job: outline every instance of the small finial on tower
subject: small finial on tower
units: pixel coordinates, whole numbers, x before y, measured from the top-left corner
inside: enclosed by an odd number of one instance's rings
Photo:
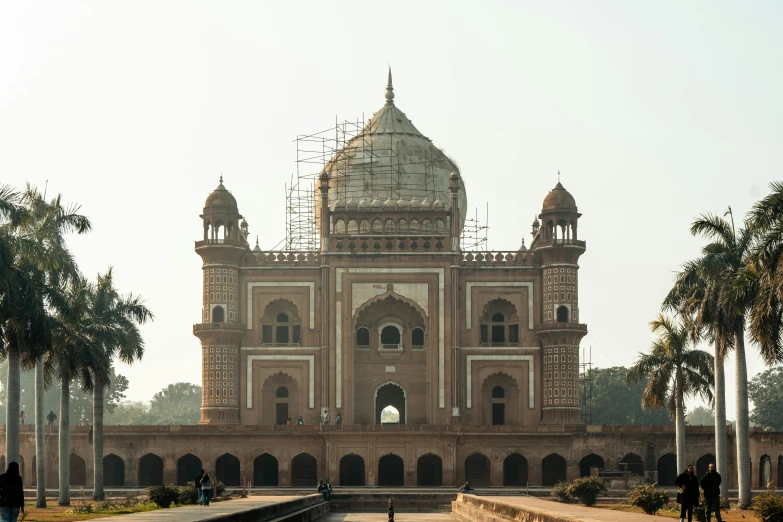
[[[560,172],[558,168],[558,183],[560,183]]]
[[[256,247],[259,247],[259,238],[257,234],[256,241]]]
[[[223,180],[222,171],[219,179],[220,184],[222,185],[223,184]]]
[[[393,90],[392,79],[392,75],[390,66],[389,64],[388,75],[388,79],[385,96],[386,102],[388,104],[394,104],[393,100],[395,96]]]

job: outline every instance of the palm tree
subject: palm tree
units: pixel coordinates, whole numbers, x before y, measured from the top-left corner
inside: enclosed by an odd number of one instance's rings
[[[685,455],[685,418],[684,401],[686,397],[696,395],[700,396],[708,401],[712,401],[713,374],[712,370],[713,359],[710,354],[690,347],[690,324],[679,324],[660,313],[657,319],[650,323],[651,329],[658,337],[653,343],[648,354],[640,353],[636,363],[630,368],[626,378],[627,382],[634,384],[644,380],[648,380],[642,398],[642,406],[646,408],[666,406],[675,419],[676,431],[677,465],[679,470],[684,470],[686,464]]]
[[[121,295],[115,288],[111,266],[105,274],[99,274],[91,297],[90,312],[92,324],[89,333],[95,346],[101,350],[106,361],[111,362],[115,357],[128,364],[142,358],[144,351],[144,341],[137,326],[155,318],[152,312],[148,309],[139,296]],[[93,390],[93,412],[94,500],[104,500],[103,482],[103,440],[104,392],[109,383],[109,374],[106,370],[94,372],[95,384]]]

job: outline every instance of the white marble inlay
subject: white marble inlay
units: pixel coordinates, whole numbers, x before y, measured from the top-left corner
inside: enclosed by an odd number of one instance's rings
[[[308,380],[309,394],[309,400],[308,404],[310,409],[314,408],[314,400],[315,396],[314,383],[314,355],[247,355],[246,401],[247,409],[252,409],[253,405],[253,371],[252,362],[256,360],[287,361],[308,361],[309,376]]]
[[[530,330],[534,330],[533,295],[533,282],[529,281],[519,282],[520,281],[512,282],[466,282],[466,329],[472,329],[472,288],[476,286],[483,287],[526,287],[528,290],[528,320]]]
[[[342,276],[344,272],[353,273],[376,274],[419,274],[436,273],[438,277],[438,352],[439,408],[445,408],[445,331],[444,307],[445,281],[443,268],[336,268],[336,292],[342,293]],[[342,331],[340,319],[340,311],[342,306],[338,304],[337,311],[336,344],[336,408],[342,407],[342,383],[341,378],[342,372],[341,368],[342,350]]]
[[[247,329],[253,329],[253,293],[252,289],[255,287],[296,287],[305,286],[309,288],[309,329],[314,329],[315,317],[315,282],[248,282],[247,293]]]
[[[472,361],[527,361],[529,374],[529,408],[534,410],[535,404],[535,375],[532,355],[466,355],[466,377],[467,385],[466,404],[467,408],[472,408]]]

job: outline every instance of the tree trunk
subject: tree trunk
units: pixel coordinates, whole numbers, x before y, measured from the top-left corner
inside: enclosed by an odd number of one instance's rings
[[[103,457],[103,435],[104,397],[105,385],[102,379],[96,379],[93,395],[93,421],[92,425],[93,437],[94,475],[94,487],[93,500],[104,500],[104,480]]]
[[[61,506],[70,506],[70,492],[69,488],[70,478],[70,448],[69,425],[70,401],[70,378],[62,378],[61,383],[60,409],[59,426],[59,491],[58,504]]]
[[[19,438],[20,426],[20,354],[16,351],[10,350],[7,357],[8,361],[8,370],[7,379],[8,387],[6,401],[7,401],[6,424],[6,465],[12,462],[19,462],[19,451],[20,443]]]
[[[46,460],[45,449],[45,431],[44,392],[44,359],[42,355],[36,360],[35,371],[35,430],[36,452],[36,508],[46,508],[46,481],[45,464]]]
[[[739,487],[739,495],[738,504],[741,509],[747,509],[751,502],[751,485],[749,439],[749,417],[748,394],[747,372],[744,341],[744,326],[740,326],[735,335],[735,349],[736,365],[735,370],[736,392],[736,418],[737,427],[736,432],[738,481]]]
[[[726,417],[724,360],[721,356],[721,345],[716,341],[714,350],[715,398],[715,440],[716,462],[717,471],[725,478],[722,482],[720,487],[721,491],[721,496],[728,499],[728,481]]]
[[[686,460],[685,443],[685,417],[683,395],[681,388],[681,382],[679,376],[677,379],[675,393],[677,394],[676,401],[676,417],[675,421],[676,425],[676,447],[677,467],[678,473],[684,471],[687,464]]]

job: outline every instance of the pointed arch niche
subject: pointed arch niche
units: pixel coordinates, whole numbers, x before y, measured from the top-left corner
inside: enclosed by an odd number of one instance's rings
[[[263,316],[261,320],[261,344],[264,346],[301,346],[302,322],[299,316],[298,309],[294,303],[286,299],[281,298],[268,303],[264,310]]]

